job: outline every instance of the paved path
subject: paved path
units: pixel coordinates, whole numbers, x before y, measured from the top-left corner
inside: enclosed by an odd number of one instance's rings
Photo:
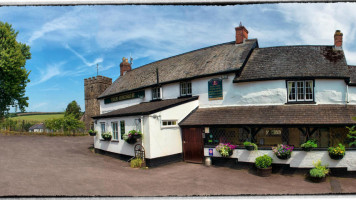
[[[78,196],[159,196],[216,195],[261,194],[319,194],[336,192],[351,193],[356,193],[356,179],[352,177],[329,177],[326,182],[317,184],[305,181],[302,173],[276,173],[269,177],[259,177],[255,175],[253,170],[244,168],[238,169],[233,169],[225,167],[206,167],[202,165],[181,162],[147,170],[130,168],[128,163],[114,158],[92,153],[89,148],[93,145],[92,138],[88,136],[84,137],[58,137],[36,136],[4,136],[0,135],[0,196],[24,195],[29,196],[35,195],[40,196],[44,195],[49,196],[63,195]]]

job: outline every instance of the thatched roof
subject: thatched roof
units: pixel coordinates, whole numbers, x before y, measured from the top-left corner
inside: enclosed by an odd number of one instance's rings
[[[220,73],[237,72],[244,63],[253,48],[258,47],[257,40],[255,39],[251,39],[237,45],[233,42],[226,43],[208,47],[171,57],[145,65],[127,72],[125,75],[121,76],[108,88],[98,97],[101,98],[128,91],[149,87],[155,85],[157,82],[156,70],[158,69],[159,77],[159,81],[161,84],[179,81],[180,80],[202,77]]]
[[[235,77],[234,82],[282,79],[295,78],[340,78],[342,79],[350,77],[348,71],[346,60],[342,50],[336,50],[331,46],[282,46],[280,47],[258,48],[254,49],[254,50],[242,71],[240,76]]]

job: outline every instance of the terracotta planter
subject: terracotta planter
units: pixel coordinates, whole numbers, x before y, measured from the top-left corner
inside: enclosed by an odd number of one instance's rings
[[[254,150],[254,146],[245,146],[246,150],[250,151]]]
[[[290,158],[291,156],[291,154],[287,154],[280,156],[276,155],[277,157],[278,158],[282,160],[286,160]]]
[[[268,168],[258,168],[257,166],[257,175],[263,177],[267,177],[271,175],[272,171],[272,167],[271,166]]]
[[[336,160],[340,160],[345,156],[343,155],[336,155],[329,153],[330,158]]]

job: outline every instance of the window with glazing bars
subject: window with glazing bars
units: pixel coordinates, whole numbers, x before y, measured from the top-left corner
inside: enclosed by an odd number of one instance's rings
[[[314,92],[313,89],[313,81],[311,80],[305,80],[301,81],[288,81],[287,84],[288,102],[305,101],[313,101]]]
[[[118,122],[112,122],[112,128],[113,136],[113,140],[118,140]]]
[[[159,87],[156,87],[152,88],[152,98],[153,100],[157,99],[161,99],[161,88]]]
[[[183,96],[187,96],[192,94],[192,89],[191,82],[181,82],[180,85],[180,95]]]

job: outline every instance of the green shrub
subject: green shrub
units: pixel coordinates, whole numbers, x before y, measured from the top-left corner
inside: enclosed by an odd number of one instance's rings
[[[313,140],[308,140],[307,142],[302,144],[301,147],[304,148],[316,148],[317,147],[317,143]]]
[[[131,160],[130,163],[131,168],[140,168],[142,166],[143,160],[140,158],[135,158]]]
[[[242,144],[245,146],[253,146],[254,148],[254,150],[258,150],[258,146],[254,143],[246,141]]]
[[[318,160],[315,164],[313,161],[313,164],[315,168],[311,169],[309,173],[310,173],[310,176],[315,177],[322,178],[326,176],[329,172],[329,168],[328,170],[327,165],[323,165],[321,164],[321,160]]]
[[[256,158],[255,163],[256,167],[261,168],[269,168],[271,165],[273,160],[270,156],[266,155],[262,155],[264,156],[260,156]]]

